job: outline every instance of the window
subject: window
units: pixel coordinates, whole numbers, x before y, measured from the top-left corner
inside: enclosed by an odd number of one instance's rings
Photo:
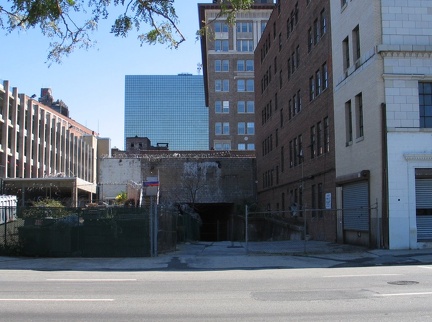
[[[363,117],[363,108],[362,97],[362,93],[361,93],[357,95],[355,99],[356,103],[356,132],[357,138],[360,138],[364,136]]]
[[[239,101],[238,104],[238,113],[253,113],[255,112],[254,105],[254,101]],[[246,104],[246,110],[244,110],[245,106],[245,102]]]
[[[229,71],[229,60],[215,60],[215,72],[224,72]]]
[[[249,33],[253,32],[253,27],[252,22],[237,22],[236,25],[236,31],[239,33]]]
[[[432,128],[432,82],[419,82],[419,92],[420,126],[422,128]]]
[[[348,1],[349,0],[341,0],[341,7],[343,7],[347,5]]]
[[[350,58],[349,45],[349,41],[348,37],[346,38],[345,38],[342,44],[343,52],[343,66],[344,70],[348,69],[350,65]]]
[[[250,143],[248,144],[241,143],[239,144],[238,145],[238,150],[255,150],[255,145]]]
[[[237,60],[237,71],[254,71],[254,64],[253,60]]]
[[[296,48],[295,54],[296,60],[295,58],[296,62],[296,68],[299,68],[300,62],[300,49],[298,45]]]
[[[280,70],[279,75],[279,87],[282,88],[283,83],[282,70]]]
[[[215,113],[222,113],[222,101],[215,101]]]
[[[316,136],[317,144],[317,155],[319,155],[323,154],[322,137],[322,122],[318,122],[317,125],[317,138]]]
[[[286,25],[287,37],[288,39],[291,33],[290,19],[288,17]]]
[[[290,30],[293,31],[294,29],[295,20],[294,11],[291,11],[290,16]]]
[[[247,122],[247,134],[250,135],[254,135],[255,133],[254,126],[254,122]]]
[[[320,70],[317,70],[315,74],[315,86],[316,96],[320,95],[321,91],[321,83],[322,79],[321,78],[321,74]]]
[[[287,65],[288,69],[287,67],[288,80],[290,79],[291,75],[291,61],[289,58],[287,61],[288,65],[287,63],[288,67]]]
[[[309,82],[309,98],[311,102],[315,97],[315,89],[314,78],[312,77],[310,77]]]
[[[243,122],[239,122],[237,127],[238,127],[237,133],[238,135],[242,135],[246,134],[246,124]]]
[[[267,23],[266,21],[262,21],[261,24],[261,35],[264,31]]]
[[[310,129],[310,147],[311,159],[315,157],[316,155],[316,127],[314,126],[313,125]]]
[[[320,26],[318,20],[319,19],[315,19],[314,24],[313,22],[314,30],[314,42],[315,46],[319,41],[320,37]]]
[[[229,44],[228,40],[215,40],[215,51],[221,51],[225,52],[229,51]]]
[[[284,150],[284,146],[282,146],[280,152],[280,156],[281,164],[280,162],[281,168],[281,172],[284,172],[284,168],[285,162],[284,157],[285,159]]]
[[[3,110],[4,98],[3,98],[5,94],[1,92],[0,93],[0,115],[3,116]],[[2,127],[3,126],[0,126],[0,130]],[[1,145],[1,140],[0,143]]]
[[[236,50],[240,52],[253,52],[254,48],[254,44],[253,40],[237,40],[236,45],[237,43],[237,47]]]
[[[230,143],[218,143],[220,142],[214,144],[216,145],[214,146],[215,150],[230,150],[231,148],[231,147]]]
[[[254,71],[254,61],[252,60],[246,60],[246,71]]]
[[[346,140],[348,146],[352,141],[353,137],[352,121],[352,118],[351,101],[349,101],[345,103],[345,115],[346,135]]]
[[[324,121],[324,152],[327,153],[330,151],[330,138],[329,125],[329,121],[328,117],[325,117],[323,123]]]
[[[327,29],[327,23],[326,19],[325,10],[323,9],[320,14],[320,29],[321,37],[326,33]]]
[[[296,98],[297,100],[296,104],[297,108],[296,113],[299,113],[302,109],[302,102],[300,89],[299,91],[298,89]]]
[[[327,89],[328,85],[328,70],[327,65],[325,62],[322,66],[322,90],[323,90]]]
[[[281,51],[282,47],[282,34],[280,33],[278,37],[279,41],[278,43],[279,45],[279,51]]]
[[[288,102],[288,106],[289,118],[290,120],[295,114],[295,110],[293,108],[293,104],[291,98]]]
[[[353,61],[357,63],[361,56],[360,49],[360,37],[359,26],[357,26],[353,31],[352,36],[353,34]],[[360,64],[356,64],[356,69],[359,65]]]
[[[253,79],[250,79],[246,80],[246,91],[249,92],[253,92],[254,90],[254,81]]]
[[[283,107],[280,111],[280,127],[282,128],[284,125],[284,114]]]
[[[245,81],[244,79],[240,79],[238,80],[237,81],[237,90],[238,92],[242,92],[246,91],[245,86]]]
[[[289,156],[290,164],[290,168],[293,167],[293,158],[294,160],[293,155],[294,151],[292,150],[294,149],[293,146],[293,141],[290,141],[289,144]]]
[[[215,80],[215,91],[218,92],[228,92],[229,90],[229,80]]]
[[[242,79],[238,79],[237,82],[237,91],[240,92],[253,92],[254,90],[254,80],[252,79],[248,79],[246,80]]]
[[[244,101],[238,101],[237,104],[237,113],[246,113],[246,102]]]
[[[229,123],[227,122],[216,122],[215,125],[215,134],[218,135],[229,135]]]
[[[308,33],[308,52],[310,52],[312,48],[313,44],[313,37],[312,30],[313,29],[309,28]]]
[[[214,25],[215,32],[228,32],[228,24],[224,22],[215,22]]]
[[[238,101],[237,104],[237,112],[240,113],[254,113],[254,101]]]
[[[299,135],[298,138],[298,150],[297,150],[298,152],[299,164],[303,163],[304,159],[303,145],[302,142],[302,135]]]
[[[229,113],[229,101],[223,101],[222,108],[222,113]]]
[[[293,74],[296,68],[295,55],[294,51],[291,56],[291,70]]]

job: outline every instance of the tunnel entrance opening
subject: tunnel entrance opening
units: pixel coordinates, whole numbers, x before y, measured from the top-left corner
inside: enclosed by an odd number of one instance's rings
[[[227,241],[232,239],[232,229],[233,229],[231,220],[234,208],[234,204],[228,203],[213,203],[211,204],[195,204],[195,211],[200,215],[202,222],[200,237],[200,241]]]

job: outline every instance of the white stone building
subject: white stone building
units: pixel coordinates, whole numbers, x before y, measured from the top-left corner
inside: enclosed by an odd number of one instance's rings
[[[411,249],[431,246],[432,238],[432,20],[432,1],[361,0],[333,0],[331,4],[331,18],[334,84],[336,155],[336,168],[338,188],[338,204],[339,208],[362,207],[367,211],[354,212],[342,211],[340,215],[339,240],[378,247],[384,246],[393,249]]]

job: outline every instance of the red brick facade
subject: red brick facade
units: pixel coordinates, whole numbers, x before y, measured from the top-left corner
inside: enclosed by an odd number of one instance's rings
[[[272,14],[255,52],[255,108],[257,168],[257,187],[259,204],[264,209],[288,211],[295,203],[305,209],[316,209],[335,208],[335,168],[331,50],[330,15],[329,0],[317,1],[298,1],[280,0]],[[319,212],[308,212],[317,216]]]

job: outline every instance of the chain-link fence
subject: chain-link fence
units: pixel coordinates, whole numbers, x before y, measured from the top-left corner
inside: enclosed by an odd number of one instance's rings
[[[261,242],[260,248],[264,250],[266,241],[271,247],[270,243],[280,241],[304,241],[306,246],[308,241],[339,242],[346,242],[363,246],[380,245],[382,236],[380,235],[381,227],[381,221],[377,216],[377,206],[369,208],[343,209],[298,209],[286,211],[250,211],[246,206],[245,215],[245,239],[246,249],[250,250],[249,244],[253,242]],[[355,239],[351,236],[355,235]]]
[[[157,256],[159,252],[176,250],[178,225],[178,215],[174,210],[148,206],[144,208],[105,207],[77,208],[31,207],[14,207],[10,209],[0,209],[0,211],[14,212],[14,216],[0,223],[0,255],[21,255],[25,256],[62,257],[78,256],[85,257],[138,257]]]

